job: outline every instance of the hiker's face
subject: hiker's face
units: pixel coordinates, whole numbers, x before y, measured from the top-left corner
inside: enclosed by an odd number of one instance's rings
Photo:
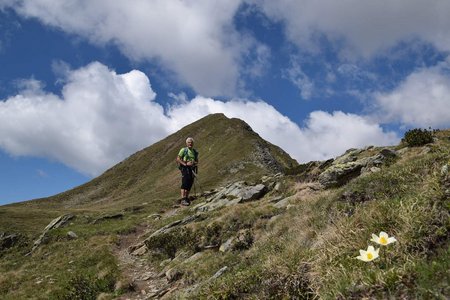
[[[186,143],[186,144],[190,149],[193,145],[193,141],[189,141],[187,142]]]

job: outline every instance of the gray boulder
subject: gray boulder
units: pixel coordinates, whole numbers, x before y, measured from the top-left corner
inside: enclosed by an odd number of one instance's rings
[[[124,213],[120,212],[118,213],[109,214],[101,216],[93,221],[93,224],[96,224],[100,222],[108,220],[121,219],[124,217]]]
[[[362,169],[365,165],[360,162],[349,162],[345,163],[339,164],[334,164],[327,169],[319,175],[318,180],[323,186],[327,188],[330,187],[343,185],[351,179],[356,177],[360,175]]]
[[[271,205],[275,206],[274,207],[282,209],[283,208],[287,208],[287,207],[290,203],[291,200],[295,199],[296,196],[294,194],[293,196],[285,197],[287,198],[282,198],[282,199],[278,201]]]
[[[33,251],[41,245],[45,237],[50,230],[62,227],[63,226],[69,221],[74,218],[74,215],[70,214],[65,214],[54,219],[45,227],[39,238],[35,241],[34,242],[33,246],[29,254],[33,252]]]
[[[264,184],[249,185],[244,181],[240,181],[231,184],[219,190],[215,193],[208,197],[204,203],[201,203],[193,207],[193,210],[198,211],[209,211],[217,209],[225,206],[236,205],[236,204],[260,199],[267,193],[268,189]]]
[[[379,170],[378,167],[382,165],[387,159],[395,158],[397,155],[396,151],[384,147],[378,154],[369,157],[357,158],[357,155],[363,151],[361,150],[353,149],[349,150],[342,156],[338,158],[323,172],[319,175],[318,180],[325,188],[336,186],[340,186],[346,183],[350,180],[360,175],[365,172],[375,172]]]

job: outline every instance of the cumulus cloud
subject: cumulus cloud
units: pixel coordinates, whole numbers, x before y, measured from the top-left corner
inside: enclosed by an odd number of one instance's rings
[[[139,149],[165,136],[170,129],[170,124],[164,116],[162,107],[153,101],[156,95],[152,90],[148,79],[142,72],[134,71],[119,75],[99,63],[93,63],[83,68],[68,73],[61,97],[45,92],[37,81],[31,80],[22,84],[23,89],[20,94],[0,102],[0,147],[15,155],[47,157],[61,162],[77,170],[91,175],[95,175]]]
[[[344,45],[342,55],[352,55],[356,53],[365,57],[371,56],[380,51],[394,46],[401,41],[409,41],[413,39],[420,39],[432,44],[441,51],[450,51],[450,45],[450,19],[448,15],[450,8],[450,2],[446,0],[433,0],[429,1],[415,0],[399,0],[395,1],[387,0],[369,1],[349,0],[345,1],[325,0],[320,1],[308,0],[284,0],[278,1],[264,0],[262,1],[251,1],[256,5],[268,16],[275,20],[283,22],[286,26],[287,37],[303,49],[309,49],[309,51],[318,51],[319,42],[322,35],[327,37],[331,41],[336,42],[340,45]]]
[[[316,111],[311,113],[309,118],[306,123],[305,132],[305,138],[301,141],[305,144],[304,151],[316,159],[322,160],[331,157],[342,154],[346,150],[352,147],[359,148],[370,145],[392,145],[398,143],[399,139],[395,133],[391,132],[385,132],[379,124],[372,122],[366,118],[358,115],[343,112],[339,111],[331,113],[320,111]]]
[[[172,122],[176,123],[175,127],[180,127],[192,122],[210,113],[223,113],[230,118],[239,118],[246,121],[249,125],[265,139],[279,146],[299,162],[306,162],[314,160],[323,160],[340,155],[346,150],[353,147],[363,147],[369,145],[391,145],[397,143],[399,139],[394,132],[384,132],[380,126],[361,116],[339,112],[330,113],[321,111],[312,112],[302,128],[280,113],[272,106],[262,101],[255,102],[249,101],[232,101],[224,102],[202,97],[197,97],[187,104],[174,107],[168,112]]]
[[[139,0],[117,1],[102,0],[96,1],[77,0],[73,1],[35,0],[7,1],[21,16],[37,18],[45,24],[59,28],[67,32],[77,34],[96,44],[115,44],[126,55],[134,61],[156,61],[172,72],[182,83],[187,84],[203,95],[232,95],[236,92],[243,53],[256,52],[256,59],[261,59],[264,49],[254,40],[238,33],[233,27],[233,18],[242,0],[211,1],[207,0],[191,1]]]
[[[386,93],[378,93],[374,95],[377,110],[376,114],[378,119],[383,122],[399,122],[408,126],[441,128],[450,126],[450,56],[447,60],[433,67],[421,69],[411,74],[397,87],[393,91]]]
[[[177,95],[184,101],[178,101],[165,112],[161,106],[154,101],[156,96],[146,75],[140,71],[134,70],[124,74],[119,74],[96,62],[80,69],[67,71],[60,96],[45,92],[38,80],[23,81],[21,93],[0,102],[0,147],[14,155],[46,157],[63,163],[81,172],[95,176],[142,148],[154,143],[184,126],[208,114],[221,112],[228,116],[243,119],[265,139],[281,147],[300,162],[324,159],[341,154],[350,147],[360,147],[370,144],[391,144],[397,141],[395,134],[383,131],[379,125],[371,123],[361,116],[339,112],[331,113],[318,111],[311,113],[303,129],[264,101],[235,100],[226,102],[199,96],[189,101],[185,95]]]

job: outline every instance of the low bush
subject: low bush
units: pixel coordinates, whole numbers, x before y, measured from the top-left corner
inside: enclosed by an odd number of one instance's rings
[[[196,247],[197,241],[193,232],[191,229],[184,227],[179,229],[157,235],[152,237],[148,239],[145,243],[148,249],[152,250],[154,253],[162,255],[165,258],[169,258],[173,259],[179,249],[186,248],[192,248]]]
[[[407,145],[411,147],[420,146],[433,142],[433,136],[432,131],[431,131],[424,129],[417,128],[407,131],[405,134],[403,140]]]

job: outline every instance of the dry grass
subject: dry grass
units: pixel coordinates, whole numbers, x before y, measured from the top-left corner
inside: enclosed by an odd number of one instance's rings
[[[297,182],[309,177],[302,174],[284,177],[280,196],[292,196],[289,208],[275,208],[269,200],[278,195],[274,191],[261,200],[206,213],[203,218],[160,238],[153,253],[144,258],[157,269],[176,268],[183,274],[177,284],[180,289],[178,294],[170,294],[171,298],[212,299],[322,299],[397,298],[445,298],[450,296],[449,259],[450,200],[444,196],[440,170],[443,165],[450,164],[450,141],[447,133],[441,133],[440,140],[431,145],[404,150],[401,158],[384,167],[378,172],[357,178],[341,188],[320,191],[315,183]],[[79,295],[88,298],[101,292],[107,292],[112,297],[119,295],[122,291],[114,291],[113,284],[121,276],[110,249],[118,242],[118,236],[132,232],[137,225],[145,223],[150,233],[163,226],[193,213],[187,209],[169,217],[173,201],[172,196],[174,181],[164,175],[164,182],[157,183],[158,190],[144,187],[152,184],[153,177],[120,183],[128,189],[112,192],[111,198],[97,199],[91,203],[71,209],[78,217],[67,227],[53,231],[43,246],[33,255],[25,258],[13,248],[3,253],[0,262],[0,297],[8,299],[25,298],[61,298]],[[29,210],[36,207],[36,202],[0,208],[0,226],[11,226],[26,233],[30,240],[55,216],[65,212],[54,201],[79,194],[77,190],[47,201],[53,210]],[[385,231],[397,238],[398,242],[381,248],[379,259],[366,263],[355,259],[359,249],[366,249],[372,233]],[[212,249],[205,250],[200,246],[219,244],[243,232],[249,236],[247,242],[225,253]],[[123,219],[105,221],[94,225],[92,221],[103,213],[125,211]],[[106,174],[116,181],[123,177],[113,177],[114,172],[138,172],[127,170],[125,163]],[[143,164],[148,153],[143,151],[136,154],[133,164]],[[168,217],[159,220],[146,218],[149,214],[166,212]],[[160,151],[169,151],[179,143],[171,139]],[[70,240],[65,236],[69,229],[79,234],[79,240]],[[225,266],[229,269],[218,279],[211,279],[215,272]],[[99,191],[97,183],[93,182],[85,188],[95,194]],[[218,158],[203,148],[204,157],[212,161]],[[200,250],[201,256],[189,262],[183,260]],[[161,170],[161,174],[173,174],[173,165]],[[234,135],[247,129],[240,127],[231,130]],[[218,184],[218,178],[211,176],[211,185]],[[153,255],[161,249],[168,251],[162,255]],[[143,172],[149,165],[141,165],[139,170]],[[6,215],[12,215],[13,219],[2,219]],[[174,259],[160,265],[168,257]],[[13,220],[17,220],[23,224],[15,225]]]

